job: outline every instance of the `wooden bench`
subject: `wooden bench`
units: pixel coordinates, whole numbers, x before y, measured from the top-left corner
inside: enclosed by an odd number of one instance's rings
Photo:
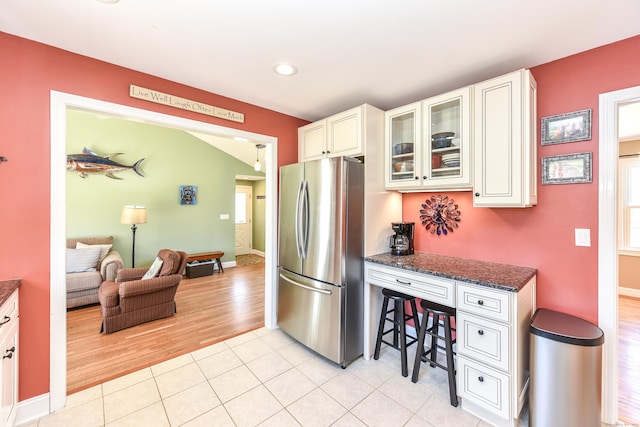
[[[210,252],[204,252],[192,254],[188,254],[187,258],[187,262],[199,261],[210,260],[212,259],[216,261],[220,273],[224,272],[222,265],[221,258],[225,253],[221,251],[212,251]]]

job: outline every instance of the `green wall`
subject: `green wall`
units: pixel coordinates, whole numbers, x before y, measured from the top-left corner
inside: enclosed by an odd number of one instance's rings
[[[70,111],[67,116],[67,154],[81,153],[84,146],[100,155],[119,153],[113,160],[126,165],[132,165],[141,158],[145,158],[141,165],[142,178],[130,170],[114,173],[118,180],[95,174],[82,179],[73,171],[67,171],[67,237],[114,236],[114,249],[121,253],[126,267],[131,265],[132,232],[130,226],[118,222],[123,205],[141,205],[147,207],[147,223],[139,225],[136,234],[136,266],[149,266],[161,248],[179,249],[189,253],[213,250],[225,251],[223,261],[235,261],[235,226],[234,222],[235,174],[257,175],[253,168],[183,131],[149,124],[113,118],[99,118],[92,114]],[[197,187],[197,205],[179,205],[179,185],[193,185]],[[229,214],[229,220],[220,220],[220,214]]]

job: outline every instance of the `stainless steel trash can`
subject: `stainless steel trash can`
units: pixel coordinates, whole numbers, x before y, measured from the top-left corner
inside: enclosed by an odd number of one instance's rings
[[[562,313],[546,309],[540,309],[535,313],[530,327],[530,427],[562,426],[567,427],[601,427],[601,395],[602,345],[604,341],[604,334],[600,328],[582,319]]]

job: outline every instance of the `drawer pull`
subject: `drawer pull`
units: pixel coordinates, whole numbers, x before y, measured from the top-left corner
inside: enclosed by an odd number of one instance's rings
[[[477,304],[482,306],[484,303],[484,301],[482,300],[478,300]]]
[[[479,376],[478,378],[479,382],[484,382],[484,378],[483,376]]]
[[[478,330],[478,334],[482,336],[484,333],[484,331],[482,330]]]
[[[396,283],[397,282],[404,285],[411,285],[411,282],[406,282],[399,279],[396,279]]]
[[[11,348],[6,350],[6,354],[3,357],[3,359],[7,358],[11,359],[12,358],[15,351],[15,346],[14,346]]]
[[[0,321],[0,326],[5,324],[11,321],[11,318],[10,317],[5,315],[2,321]]]

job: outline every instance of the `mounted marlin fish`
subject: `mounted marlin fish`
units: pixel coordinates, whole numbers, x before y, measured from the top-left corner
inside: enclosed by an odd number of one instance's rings
[[[81,178],[85,178],[90,174],[104,174],[108,177],[114,179],[123,179],[113,175],[114,172],[118,172],[124,170],[131,169],[140,176],[144,177],[138,168],[144,159],[144,158],[137,161],[134,165],[130,166],[124,165],[111,160],[111,158],[123,153],[117,153],[106,156],[100,156],[85,147],[82,154],[71,154],[67,155],[67,170],[78,172]]]

